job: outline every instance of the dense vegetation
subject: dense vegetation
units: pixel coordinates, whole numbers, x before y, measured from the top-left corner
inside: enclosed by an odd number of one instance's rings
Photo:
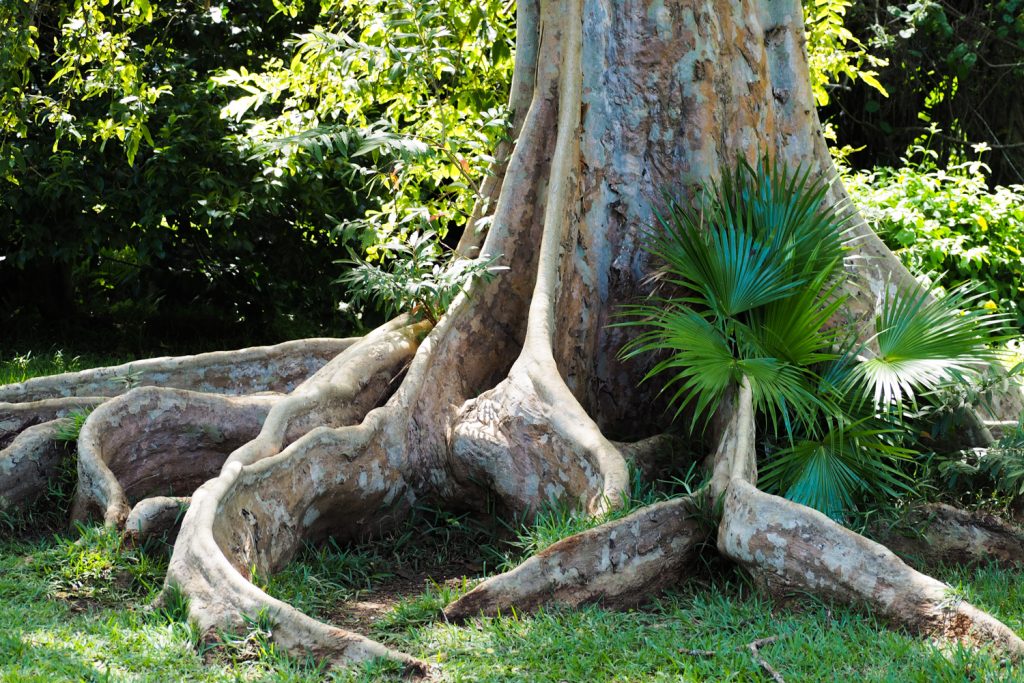
[[[379,246],[414,233],[435,235],[436,251],[454,243],[466,225],[496,143],[506,135],[505,101],[511,72],[515,7],[495,0],[469,3],[363,0],[157,3],[146,0],[16,0],[0,7],[0,22],[11,28],[0,45],[0,277],[4,351],[11,352],[59,336],[83,347],[106,347],[112,334],[127,353],[212,348],[315,334],[344,334],[362,327],[362,308],[342,306],[353,297],[342,276],[353,258],[377,263],[394,253]],[[1010,1],[979,3],[967,13],[933,2],[879,7],[851,0],[806,2],[812,78],[830,130],[857,168],[879,161],[892,166],[929,125],[927,165],[913,159],[905,172],[949,171],[926,196],[903,198],[888,191],[897,171],[866,176],[858,196],[884,214],[883,231],[913,266],[955,271],[951,283],[977,277],[998,287],[999,309],[1014,312],[1019,292],[1009,291],[1004,272],[1019,261],[1012,238],[996,252],[907,218],[908,210],[958,204],[956,230],[1013,235],[1022,218],[1010,207],[1018,190],[1011,187],[971,206],[953,195],[981,190],[979,183],[1020,181],[1011,171],[1019,124],[994,122],[986,111],[1016,116],[990,93],[1019,86],[1022,8]],[[962,169],[974,142],[986,142],[985,165]],[[974,186],[947,187],[946,178],[970,178]],[[865,135],[877,142],[851,155]],[[375,320],[382,314],[371,305],[364,313]]]
[[[20,338],[36,342],[46,331],[97,345],[108,343],[110,330],[132,353],[161,347],[213,347],[328,332],[340,335],[360,325],[356,315],[340,315],[336,308],[346,291],[330,285],[341,270],[333,262],[429,224],[440,237],[463,229],[491,152],[505,131],[502,104],[507,96],[514,12],[502,3],[382,2],[295,2],[153,3],[146,1],[15,2],[0,7],[0,23],[15,30],[0,45],[0,284],[8,349]]]
[[[863,149],[856,158],[861,168],[898,165],[906,149],[934,125],[939,131],[928,139],[929,148],[936,152],[940,169],[972,157],[971,146],[983,142],[991,151],[987,158],[993,182],[1005,185],[1024,182],[1024,110],[1019,105],[1019,94],[1024,88],[1024,2],[1017,0],[884,2],[880,0],[860,0],[848,3],[845,26],[875,59],[873,67],[885,95],[868,83],[846,79],[829,90],[834,95],[825,111],[836,124],[841,144]]]

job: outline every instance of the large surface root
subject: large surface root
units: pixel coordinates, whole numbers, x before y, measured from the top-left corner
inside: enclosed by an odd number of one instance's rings
[[[70,396],[117,396],[134,387],[149,386],[186,389],[208,393],[247,394],[263,391],[288,392],[358,340],[352,339],[315,338],[287,342],[274,346],[255,347],[232,351],[220,351],[189,356],[154,358],[112,366],[30,379],[24,382],[0,386],[0,402],[21,403]]]
[[[451,620],[461,620],[478,615],[495,615],[503,612],[532,610],[543,604],[554,603],[572,606],[596,602],[606,606],[633,606],[647,601],[660,590],[676,585],[685,578],[685,570],[709,535],[709,529],[702,525],[690,498],[679,498],[647,506],[629,515],[559,541],[508,572],[488,579],[448,606],[444,615]]]
[[[293,555],[303,540],[315,540],[326,535],[354,539],[367,537],[403,519],[409,508],[406,486],[386,447],[381,447],[379,411],[362,425],[340,429],[317,428],[279,454],[248,466],[229,462],[220,475],[197,490],[182,524],[168,571],[167,584],[179,587],[190,599],[190,614],[204,632],[242,627],[242,615],[265,614],[274,624],[273,639],[292,653],[307,653],[332,663],[350,662],[382,657],[395,660],[412,670],[425,671],[425,664],[366,638],[313,619],[263,592],[249,579],[279,570]]]
[[[233,397],[145,386],[108,401],[94,411],[85,422],[78,439],[78,486],[72,516],[77,521],[98,515],[108,525],[122,526],[133,504],[151,495],[188,495],[205,481],[216,475],[230,453],[256,436],[272,406],[280,397],[274,395]]]
[[[161,539],[167,543],[173,543],[177,535],[179,526],[192,498],[183,496],[153,496],[139,501],[131,510],[124,524],[124,540],[130,546],[141,545],[151,538]]]
[[[228,459],[248,463],[278,453],[287,444],[316,427],[353,424],[390,394],[395,378],[412,355],[425,326],[396,321],[354,343],[307,379],[289,397],[267,393],[244,396],[227,396],[161,387],[141,387],[106,402],[88,417],[79,438],[79,485],[72,517],[78,521],[98,514],[107,524],[123,526],[133,504],[150,496],[188,496],[195,488],[218,473]]]
[[[756,476],[754,442],[755,427],[749,386],[745,381],[736,398],[727,408],[726,427],[715,455],[711,491],[716,500],[724,496],[718,534],[718,551],[747,568],[772,595],[783,595],[791,591],[802,591],[843,602],[866,605],[899,626],[940,640],[963,642],[973,645],[991,645],[1016,658],[1024,656],[1024,642],[1006,625],[955,596],[950,587],[907,566],[892,551],[853,532],[813,509],[758,490],[752,480]]]
[[[71,397],[65,398],[47,399],[23,403],[0,403],[0,449],[6,448],[21,432],[31,426],[65,417],[75,411],[86,412],[101,404],[106,399],[102,397]]]
[[[403,368],[411,361],[421,340],[432,328],[428,322],[413,322],[403,316],[384,325],[353,344],[310,377],[272,409],[263,424],[258,436],[231,454],[228,461],[249,464],[278,453],[287,445],[316,427],[339,427],[356,424],[372,409],[382,404],[395,389]]]
[[[57,475],[61,461],[70,454],[68,447],[58,437],[68,422],[67,416],[76,411],[88,411],[106,400],[99,397],[49,399],[21,404],[0,404],[0,509],[8,509],[29,504],[47,491],[50,483]]]
[[[19,508],[32,502],[48,489],[49,484],[56,479],[62,462],[69,454],[66,444],[56,438],[62,426],[61,421],[54,420],[32,426],[22,431],[7,448],[0,451],[0,510]]]
[[[932,566],[943,563],[971,564],[996,563],[1007,566],[1024,564],[1024,530],[989,513],[967,511],[943,504],[929,504],[911,509],[908,514],[891,523],[875,523],[868,530],[870,535],[915,566]]]
[[[451,476],[469,486],[474,485],[495,495],[505,513],[529,516],[542,506],[554,503],[579,505],[592,514],[621,503],[622,496],[628,488],[628,471],[624,459],[587,416],[557,375],[541,376],[519,362],[506,381],[465,405],[453,430],[449,468]]]
[[[760,491],[745,481],[735,479],[731,483],[725,498],[718,543],[720,552],[749,569],[771,594],[781,595],[793,591],[806,591],[814,595],[867,606],[892,622],[911,631],[943,641],[961,642],[974,646],[990,646],[1016,659],[1024,655],[1024,642],[1009,628],[991,616],[964,601],[946,584],[913,570],[888,549],[841,526],[817,511]]]

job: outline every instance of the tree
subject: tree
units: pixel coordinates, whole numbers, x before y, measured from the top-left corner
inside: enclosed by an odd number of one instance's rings
[[[421,669],[423,663],[353,633],[315,621],[263,593],[247,579],[252,570],[263,576],[285,565],[305,538],[359,539],[399,523],[417,500],[464,509],[492,504],[500,514],[528,514],[552,499],[579,503],[591,514],[615,504],[629,484],[627,457],[641,464],[656,456],[665,425],[651,408],[653,390],[637,386],[646,368],[615,360],[629,329],[610,326],[617,307],[638,298],[651,265],[638,238],[666,186],[694,193],[702,182],[739,158],[769,157],[831,179],[835,173],[819,129],[807,72],[800,3],[788,0],[752,0],[730,4],[675,0],[647,8],[632,2],[520,0],[512,105],[516,143],[484,188],[495,209],[485,234],[468,230],[458,250],[500,256],[509,271],[459,297],[438,324],[403,315],[357,340],[294,342],[281,347],[149,361],[0,388],[6,420],[32,426],[8,444],[4,457],[32,458],[18,443],[44,439],[54,417],[85,399],[97,404],[79,436],[79,482],[74,517],[98,515],[135,538],[165,526],[187,502],[166,581],[190,599],[190,613],[204,631],[240,625],[242,616],[264,612],[275,622],[274,637],[283,647],[341,662],[383,655]],[[1005,625],[950,594],[947,586],[910,568],[889,551],[808,508],[756,489],[755,428],[750,387],[745,382],[724,402],[715,420],[708,487],[691,496],[664,501],[556,544],[507,574],[488,579],[446,609],[450,619],[551,602],[632,603],[677,580],[699,546],[714,539],[720,552],[749,569],[771,593],[798,590],[868,604],[894,622],[936,638],[989,643],[1015,657],[1024,653],[1024,643]],[[916,285],[865,224],[854,216],[858,257],[851,260],[851,296],[844,306],[864,338],[871,335],[877,298],[889,288]],[[697,509],[717,511],[717,528],[700,524]],[[841,204],[845,193],[836,182],[828,201]],[[973,540],[967,550],[984,553],[986,546]]]

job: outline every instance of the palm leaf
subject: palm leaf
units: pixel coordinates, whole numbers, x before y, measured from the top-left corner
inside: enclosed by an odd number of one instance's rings
[[[700,303],[720,317],[734,317],[785,295],[800,285],[800,280],[791,276],[779,261],[770,244],[760,239],[743,225],[721,220],[705,223],[704,216],[715,212],[687,208],[672,199],[668,218],[658,215],[661,231],[648,235],[646,250],[664,262],[663,272],[667,281],[698,294]]]
[[[657,363],[644,377],[643,381],[662,375],[668,375],[662,386],[661,393],[670,392],[669,403],[676,408],[675,418],[693,401],[697,415],[709,415],[727,388],[739,379],[735,358],[727,341],[720,331],[699,314],[689,309],[679,307],[665,308],[649,305],[639,305],[625,308],[622,314],[634,320],[619,325],[643,324],[651,328],[626,344],[620,353],[620,357],[627,359],[650,353],[668,353],[668,357]]]
[[[891,443],[900,430],[875,426],[871,420],[862,420],[851,423],[834,419],[819,438],[801,440],[796,444],[776,451],[762,471],[761,483],[766,489],[780,493],[789,499],[816,509],[838,520],[856,507],[856,500],[866,494],[877,496],[895,496],[911,490],[910,480],[894,463],[909,459],[914,453]]]
[[[877,407],[901,406],[904,400],[914,402],[919,392],[933,390],[945,383],[959,380],[977,373],[998,360],[1000,353],[989,345],[1004,335],[1008,321],[1006,317],[971,308],[984,295],[974,292],[970,286],[961,286],[949,292],[945,297],[937,298],[925,290],[914,292],[904,289],[886,296],[876,322],[878,355],[857,365],[857,371],[864,393],[871,397]]]

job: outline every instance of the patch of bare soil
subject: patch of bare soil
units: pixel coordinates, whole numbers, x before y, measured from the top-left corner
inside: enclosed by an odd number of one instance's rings
[[[402,566],[398,567],[391,576],[374,584],[372,589],[361,591],[352,599],[340,602],[325,614],[326,621],[344,629],[362,633],[371,632],[375,624],[401,602],[418,596],[434,585],[460,586],[465,581],[474,581],[483,569],[479,564],[456,560],[439,565],[414,569]]]

